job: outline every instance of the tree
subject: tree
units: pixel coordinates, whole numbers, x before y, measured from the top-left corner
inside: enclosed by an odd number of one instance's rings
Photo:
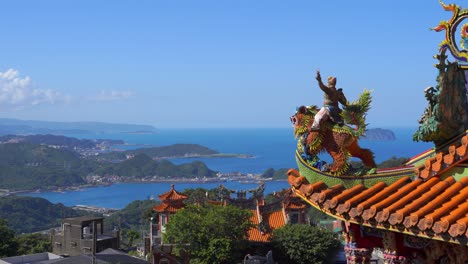
[[[0,219],[0,257],[10,256],[14,256],[16,254],[17,248],[17,243],[15,239],[15,235],[14,231],[10,229],[7,225],[7,223],[4,219]]]
[[[186,204],[196,204],[198,205],[206,203],[209,200],[217,201],[221,201],[225,198],[231,196],[231,191],[221,185],[217,188],[208,189],[200,188],[195,188],[197,189],[192,188],[186,189],[183,193],[189,197],[183,202]]]
[[[126,238],[127,242],[127,247],[129,248],[133,247],[133,244],[136,239],[140,238],[140,236],[138,232],[132,229],[124,229],[123,232],[123,236]]]
[[[155,212],[151,209],[157,202],[150,200],[135,200],[127,205],[125,208],[114,213],[110,216],[105,218],[104,225],[106,229],[105,231],[110,231],[117,227],[124,229],[130,229],[139,230],[142,228],[147,229],[149,224],[150,218],[155,216]]]
[[[48,235],[40,234],[37,233],[33,234],[29,234],[21,235],[16,237],[16,241],[18,245],[18,249],[15,255],[25,255],[37,253],[48,252],[52,252],[52,247],[50,239]]]
[[[323,220],[327,220],[332,221],[336,219],[328,215],[322,211],[314,207],[310,207],[307,212],[307,215],[311,223],[315,224],[313,225],[318,225]]]
[[[177,212],[171,219],[166,226],[165,234],[163,234],[163,242],[176,244],[176,252],[180,256],[185,252],[189,253],[191,257],[191,263],[209,264],[224,263],[230,263],[239,258],[238,254],[241,241],[245,239],[247,232],[252,226],[250,219],[252,212],[232,206],[216,206],[210,205],[200,206],[190,205],[185,208]]]
[[[327,261],[340,245],[337,235],[331,231],[318,227],[301,224],[296,224],[292,225],[287,225],[280,229],[274,230],[273,237],[273,242],[279,253],[289,258],[288,263],[295,263],[300,264],[311,263],[315,264],[328,263]]]

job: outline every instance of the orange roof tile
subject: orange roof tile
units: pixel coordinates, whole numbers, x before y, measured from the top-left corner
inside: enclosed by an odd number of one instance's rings
[[[247,238],[249,241],[262,242],[269,242],[270,240],[271,234],[269,233],[264,233],[259,230],[259,220],[256,211],[253,211],[253,213],[250,219],[250,222],[255,226],[247,231]]]
[[[185,206],[181,203],[170,203],[172,204],[161,203],[161,204],[153,206],[153,210],[157,212],[167,212],[174,213],[184,207]]]
[[[267,230],[263,233],[259,228],[259,218],[256,210],[252,210],[253,214],[250,220],[250,222],[256,226],[252,228],[247,232],[247,240],[255,242],[267,242],[271,241],[272,235],[272,231],[276,229],[280,228],[286,225],[286,224],[282,210],[279,210],[264,214],[262,214],[262,219],[268,226]]]
[[[268,223],[269,227],[273,230],[283,227],[286,224],[284,216],[282,211],[275,211],[268,214]]]
[[[465,165],[468,161],[468,132],[435,151],[428,151],[409,161],[406,167],[396,169],[378,170],[377,174],[364,176],[335,176],[316,171],[310,172],[307,164],[297,155],[299,169],[303,174],[296,170],[289,170],[288,175],[288,180],[296,194],[311,205],[337,218],[354,223],[432,239],[443,240],[468,246],[468,180],[467,169]]]
[[[174,187],[174,184],[172,184],[171,187],[171,189],[167,192],[163,194],[158,196],[160,200],[164,201],[167,200],[184,200],[188,197],[187,196],[183,194],[176,191]]]

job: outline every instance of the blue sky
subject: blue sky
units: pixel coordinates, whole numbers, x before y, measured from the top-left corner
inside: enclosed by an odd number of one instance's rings
[[[422,92],[427,86],[436,86],[435,54],[444,35],[428,29],[451,17],[436,0],[399,1],[254,1],[250,0],[226,1],[215,0],[211,1],[28,1],[2,1],[0,20],[4,33],[0,46],[0,117],[55,121],[96,121],[118,123],[148,124],[160,128],[201,127],[286,127],[290,125],[289,118],[300,105],[322,104],[323,96],[316,83],[315,72],[318,68],[324,77],[334,75],[350,101],[356,100],[364,89],[373,89],[373,104],[367,119],[371,127],[417,126],[417,122],[427,104]],[[454,2],[463,6],[463,0]]]

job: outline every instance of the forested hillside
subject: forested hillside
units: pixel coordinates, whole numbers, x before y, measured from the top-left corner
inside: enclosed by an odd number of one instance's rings
[[[99,161],[82,157],[77,153],[65,148],[55,148],[50,146],[21,142],[17,143],[8,143],[0,144],[0,189],[20,190],[37,189],[54,189],[58,187],[67,187],[85,184],[85,177],[90,174],[95,175],[113,175],[123,177],[141,178],[146,177],[157,176],[163,178],[185,177],[189,178],[198,177],[214,177],[217,173],[209,169],[203,162],[195,161],[191,163],[176,165],[167,160],[155,160],[146,154],[142,153],[137,154],[133,157],[120,162]],[[184,145],[180,145],[173,151],[166,147],[163,155],[167,155],[167,153],[181,153]]]
[[[174,145],[156,147],[142,148],[137,149],[118,152],[103,153],[98,156],[99,159],[112,160],[120,160],[125,159],[128,155],[132,155],[145,154],[152,158],[164,158],[173,157],[196,156],[203,156],[219,154],[219,152],[197,144],[172,144]]]
[[[38,145],[27,143],[10,143],[6,144],[0,144],[0,188],[5,189],[25,189],[48,188],[75,185],[84,183],[83,177],[92,171],[95,167],[96,163],[92,161],[81,159],[77,153],[68,150],[51,148],[43,145]]]
[[[197,177],[214,177],[217,173],[209,169],[203,162],[197,161],[190,163],[178,165],[175,165],[171,162],[167,160],[162,160],[156,161],[147,155],[145,154],[138,154],[132,158],[116,164],[110,163],[101,166],[95,170],[95,173],[102,175],[117,175],[141,178],[147,176],[172,177],[184,177],[188,178]]]
[[[60,225],[63,218],[73,217],[83,215],[83,212],[77,211],[61,204],[53,204],[47,200],[42,198],[32,197],[12,196],[0,197],[0,218],[7,219],[7,225],[18,234],[34,232],[42,230],[46,230]]]

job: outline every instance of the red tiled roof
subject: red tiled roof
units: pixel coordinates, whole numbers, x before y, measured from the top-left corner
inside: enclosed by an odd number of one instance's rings
[[[268,223],[269,227],[273,230],[283,227],[286,224],[283,212],[281,211],[275,211],[268,214]]]
[[[384,173],[366,176],[347,176],[339,177],[315,173],[311,176],[305,177],[295,170],[289,170],[288,175],[288,180],[296,194],[313,206],[339,219],[362,225],[370,226],[418,236],[461,244],[468,245],[468,174],[464,165],[468,160],[468,135],[464,134],[437,151],[426,152],[410,161],[408,166],[414,166],[413,174],[406,168],[396,174],[387,169]],[[306,165],[298,156],[298,164],[301,171],[307,174]]]
[[[295,193],[292,189],[287,189],[289,190],[284,190],[280,195],[284,196],[283,197],[283,207],[287,209],[305,209],[308,205],[298,196]]]
[[[255,227],[250,229],[247,234],[248,240],[254,242],[269,242],[271,239],[273,230],[283,227],[286,224],[282,210],[278,210],[273,212],[262,215],[263,220],[268,226],[268,230],[265,232],[261,232],[259,228],[259,218],[256,211],[252,211],[254,215],[250,218],[251,223],[255,225]]]
[[[173,203],[169,204],[165,203],[161,203],[161,204],[153,206],[153,210],[157,212],[167,212],[174,213],[184,207],[183,203]]]
[[[172,189],[163,194],[158,196],[160,200],[164,201],[169,200],[184,200],[188,197],[187,196],[183,194],[178,192],[174,189],[174,185],[172,183],[171,188]]]

